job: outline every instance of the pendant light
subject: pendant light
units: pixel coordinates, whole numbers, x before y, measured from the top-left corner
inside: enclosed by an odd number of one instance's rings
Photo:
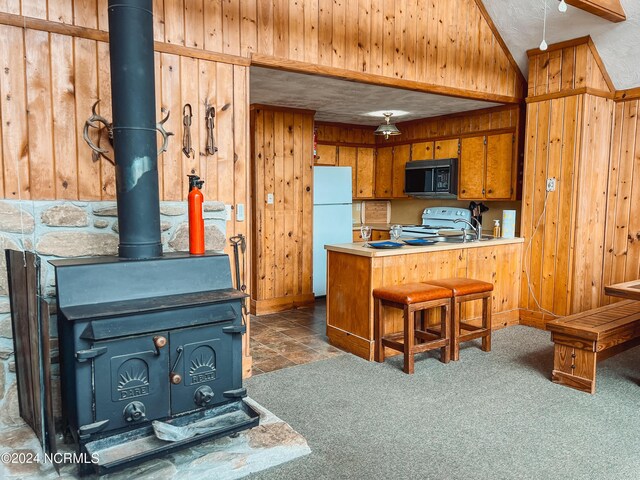
[[[383,135],[386,141],[390,136],[401,135],[401,133],[398,129],[395,124],[390,124],[390,118],[394,113],[383,113],[386,121],[377,128],[374,133],[376,135]]]
[[[558,9],[561,13],[565,13],[566,12],[568,7],[565,1],[566,0],[560,0],[559,7],[558,5]]]
[[[545,51],[548,49],[548,45],[546,41],[546,28],[547,6],[547,0],[544,0],[544,10],[543,31],[543,36],[542,41],[539,47],[541,51]]]

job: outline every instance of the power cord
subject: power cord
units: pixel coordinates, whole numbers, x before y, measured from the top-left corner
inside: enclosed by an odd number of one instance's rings
[[[530,294],[539,310],[552,316],[555,318],[559,316],[556,314],[542,307],[539,302],[533,290],[528,270],[526,264],[526,260],[529,256],[530,251],[533,239],[535,236],[538,230],[543,217],[545,216],[548,200],[549,195],[550,191],[546,191],[544,201],[543,208],[541,213],[537,221],[533,232],[532,233],[525,251],[525,265],[524,272],[526,277],[528,289]],[[529,261],[529,269],[530,267],[530,259]]]

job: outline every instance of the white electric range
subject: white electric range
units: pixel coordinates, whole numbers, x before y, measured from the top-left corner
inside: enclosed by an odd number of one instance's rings
[[[456,218],[471,221],[471,213],[468,209],[457,207],[431,207],[424,210],[422,216],[422,225],[412,226],[404,226],[402,236],[406,238],[424,238],[436,236],[440,230],[461,230],[468,227],[464,222],[455,223]]]

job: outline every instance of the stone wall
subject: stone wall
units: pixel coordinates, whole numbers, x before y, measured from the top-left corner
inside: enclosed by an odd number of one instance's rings
[[[24,425],[19,416],[18,411],[10,309],[4,248],[33,251],[42,258],[41,292],[44,297],[55,297],[55,273],[48,260],[59,258],[117,254],[118,240],[118,226],[115,202],[0,201],[0,312],[0,436],[25,429]],[[165,252],[188,251],[188,222],[186,202],[161,202],[161,223],[163,248]],[[224,204],[220,202],[205,202],[206,250],[223,251],[226,241],[226,215]],[[53,365],[54,392],[58,393],[57,365]],[[57,351],[57,339],[52,338],[52,352]],[[55,337],[55,322],[53,322],[52,337]],[[54,408],[59,412],[59,400]]]

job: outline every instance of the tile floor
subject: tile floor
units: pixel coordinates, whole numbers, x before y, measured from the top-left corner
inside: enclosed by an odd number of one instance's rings
[[[330,345],[327,340],[326,334],[326,305],[324,300],[317,300],[315,306],[305,307],[276,314],[257,316],[251,316],[251,352],[253,359],[253,376],[288,367],[312,362],[343,354],[344,352]]]

